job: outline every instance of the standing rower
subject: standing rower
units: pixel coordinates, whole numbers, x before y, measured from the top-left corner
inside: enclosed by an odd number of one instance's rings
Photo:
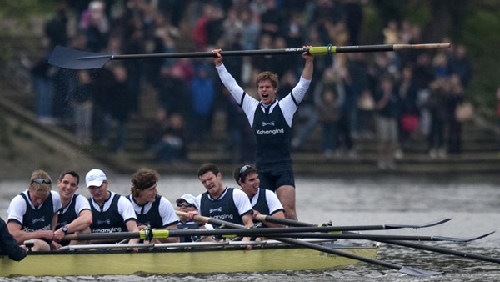
[[[285,210],[287,218],[297,220],[296,207],[295,184],[290,153],[290,146],[292,131],[292,122],[293,116],[306,93],[312,79],[314,57],[307,52],[302,53],[305,63],[300,80],[287,96],[280,100],[275,99],[278,88],[278,80],[277,75],[268,71],[257,74],[257,89],[260,101],[247,94],[237,83],[222,63],[221,49],[211,51],[218,56],[213,59],[219,76],[222,82],[245,113],[256,137],[257,143],[257,166],[262,186],[275,191]]]

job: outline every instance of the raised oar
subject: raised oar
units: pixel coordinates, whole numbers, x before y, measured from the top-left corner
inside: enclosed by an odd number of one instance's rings
[[[361,261],[371,264],[382,266],[388,268],[397,270],[402,273],[415,276],[422,276],[441,275],[441,272],[423,270],[406,266],[383,261],[376,259],[367,258],[359,255],[349,253],[319,245],[308,242],[302,241],[296,239],[280,238],[273,238],[282,242],[293,245],[301,246],[305,248],[313,249],[327,253],[334,254],[339,256]],[[206,217],[200,215],[196,215],[192,219],[207,223],[223,225],[229,228],[238,229],[246,229],[246,227],[242,225],[234,224],[223,220]],[[187,213],[177,212],[178,215],[185,215]]]
[[[442,224],[452,220],[447,218],[440,220],[424,224],[417,225],[405,224],[393,224],[371,225],[342,226],[338,226],[337,231],[352,231],[373,230],[396,229],[415,229],[426,228]],[[287,219],[277,218],[269,215],[257,214],[256,219],[260,221],[264,221],[291,226],[300,226],[306,227],[318,226],[313,224]],[[326,226],[329,227],[336,228],[333,226]]]
[[[53,65],[58,67],[72,69],[83,69],[102,68],[109,60],[145,59],[154,58],[191,58],[216,57],[215,53],[209,52],[168,53],[132,54],[118,54],[114,55],[99,53],[95,53],[77,50],[60,46],[56,46],[49,58],[48,62]],[[425,49],[448,48],[452,45],[449,43],[427,43],[423,44],[392,44],[372,45],[350,46],[334,46],[330,45],[321,47],[301,48],[262,49],[254,50],[222,51],[223,56],[273,55],[294,54],[308,52],[313,55],[329,55],[337,53],[377,52],[381,52],[394,51],[408,49]]]

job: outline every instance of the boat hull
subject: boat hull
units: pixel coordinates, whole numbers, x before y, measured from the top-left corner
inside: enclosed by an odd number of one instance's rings
[[[263,248],[250,250],[236,249],[170,250],[133,253],[129,252],[102,252],[31,254],[20,262],[11,261],[6,257],[0,257],[0,276],[56,276],[79,275],[101,275],[158,274],[209,273],[250,272],[258,272],[292,270],[308,270],[325,269],[353,264],[356,260],[323,253],[315,250],[296,248]],[[336,249],[370,258],[376,258],[377,248],[364,248],[335,246]]]

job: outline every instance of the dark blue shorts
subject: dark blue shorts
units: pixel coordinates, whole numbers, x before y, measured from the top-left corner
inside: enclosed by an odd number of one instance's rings
[[[294,176],[293,172],[290,168],[290,170],[270,171],[262,172],[258,171],[260,182],[260,187],[271,190],[276,193],[276,189],[284,185],[289,185],[295,188]]]

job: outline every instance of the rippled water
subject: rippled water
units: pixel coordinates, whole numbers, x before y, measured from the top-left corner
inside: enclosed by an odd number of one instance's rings
[[[401,223],[420,224],[444,218],[452,218],[448,223],[427,229],[374,231],[369,233],[428,235],[437,235],[457,237],[471,237],[500,229],[500,184],[495,176],[459,176],[440,179],[385,177],[374,177],[370,179],[297,179],[297,207],[299,219],[306,222],[323,223],[330,221],[337,225]],[[380,249],[378,259],[417,268],[445,272],[443,276],[420,278],[412,277],[381,267],[363,263],[347,267],[322,271],[287,271],[267,273],[246,273],[203,275],[99,276],[55,277],[30,277],[0,278],[0,281],[178,281],[222,280],[229,281],[329,281],[333,280],[352,281],[491,281],[500,279],[500,265],[452,256],[384,244]],[[160,193],[172,201],[183,193],[197,194],[203,192],[203,188],[196,178],[176,177],[169,176],[161,179],[158,188]],[[500,258],[500,235],[496,233],[488,237],[466,244],[428,242],[428,244]],[[27,182],[23,180],[0,182],[0,215],[5,219],[8,203],[12,197],[27,186]],[[111,175],[109,189],[122,194],[129,192],[130,182],[128,176]],[[235,183],[226,175],[224,184],[235,187]],[[80,193],[88,196],[87,190],[82,186]]]

